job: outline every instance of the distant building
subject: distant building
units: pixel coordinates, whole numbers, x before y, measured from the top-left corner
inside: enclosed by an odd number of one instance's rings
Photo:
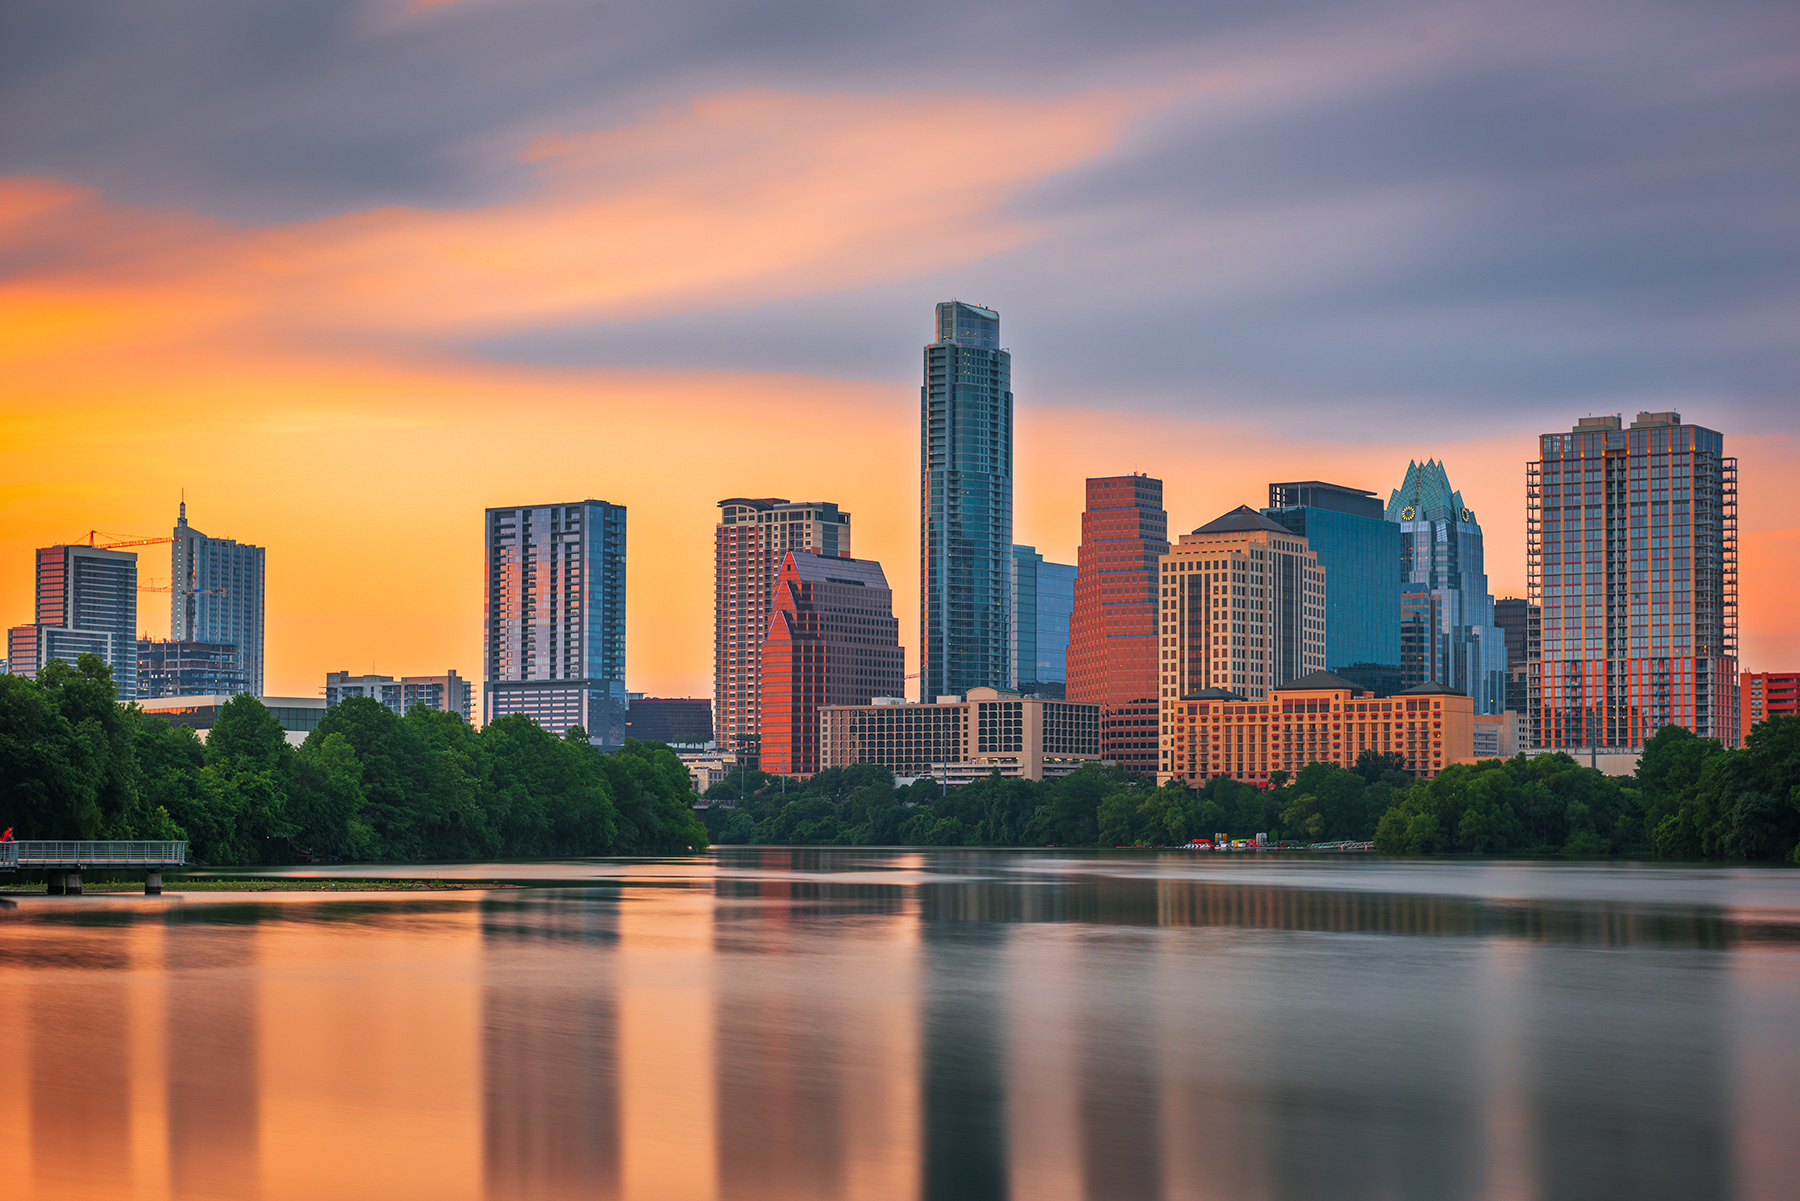
[[[223,706],[235,698],[230,695],[145,698],[137,703],[143,711],[161,716],[172,725],[192,727],[205,742]],[[297,746],[319,725],[328,707],[323,697],[258,697],[282,726],[288,743]]]
[[[1739,675],[1740,713],[1740,746],[1744,743],[1755,725],[1772,717],[1800,715],[1800,672],[1746,672]]]
[[[171,642],[228,643],[235,647],[246,690],[260,696],[265,688],[265,550],[261,547],[225,538],[208,537],[188,524],[185,501],[181,502],[171,548]]]
[[[1510,759],[1528,746],[1527,725],[1524,713],[1508,711],[1500,714],[1473,716],[1471,755],[1477,760],[1497,758]]]
[[[1066,693],[1067,663],[1077,567],[1047,561],[1032,546],[1013,546],[1012,618],[1011,623],[1013,673],[1016,689],[1024,693],[1062,700]]]
[[[1158,769],[1155,727],[1159,688],[1159,560],[1169,551],[1167,514],[1163,507],[1163,482],[1142,474],[1087,479],[1070,633],[1066,695],[1070,700],[1102,706],[1102,757],[1134,772],[1149,775]]]
[[[1013,520],[1013,397],[1010,380],[1011,354],[1000,345],[997,311],[950,300],[936,306],[936,340],[924,347],[921,397],[921,623],[919,653],[922,698],[962,693],[973,687],[1011,687],[1010,591]]]
[[[1541,609],[1527,599],[1508,597],[1495,600],[1495,624],[1502,630],[1506,649],[1505,708],[1523,715],[1527,713],[1529,666],[1534,649],[1541,618]]]
[[[625,507],[590,499],[551,505],[490,508],[486,510],[486,625],[484,641],[484,724],[514,713],[524,714],[558,736],[579,725],[594,745],[609,749],[623,746],[625,713],[627,515]]]
[[[702,747],[713,743],[713,721],[711,701],[705,698],[655,698],[632,695],[626,715],[626,735],[637,740],[660,742],[675,747]]]
[[[1482,531],[1475,514],[1451,486],[1443,464],[1430,459],[1424,464],[1410,462],[1402,485],[1391,494],[1385,517],[1400,529],[1402,574],[1401,627],[1402,657],[1409,685],[1435,681],[1471,697],[1477,713],[1499,713],[1505,706],[1506,653],[1503,633],[1494,623],[1494,605],[1485,573]]]
[[[132,552],[75,544],[41,548],[36,551],[35,619],[32,625],[12,627],[8,632],[7,660],[13,673],[32,677],[53,658],[73,664],[81,653],[96,653],[111,669],[118,699],[129,701],[137,696],[137,555]]]
[[[1533,747],[1549,750],[1607,748],[1636,751],[1663,726],[1675,725],[1735,747],[1741,730],[1737,644],[1737,460],[1723,455],[1722,433],[1682,421],[1679,412],[1640,412],[1627,429],[1616,414],[1579,419],[1571,430],[1541,435],[1538,460],[1527,463],[1527,594],[1542,605],[1540,653],[1530,662],[1529,698]]]
[[[379,701],[402,717],[416,705],[423,705],[429,709],[456,713],[469,723],[473,721],[472,684],[451,670],[440,676],[413,676],[397,678],[372,674],[353,676],[346,672],[331,672],[326,675],[324,696],[328,708],[352,697],[365,697]]]
[[[1217,775],[1265,788],[1276,771],[1291,777],[1311,762],[1351,769],[1364,751],[1401,755],[1405,770],[1417,778],[1430,779],[1451,763],[1471,760],[1473,743],[1472,700],[1431,682],[1389,699],[1372,698],[1346,679],[1322,670],[1272,689],[1267,700],[1252,700],[1217,687],[1198,689],[1165,707],[1166,735],[1170,748],[1159,781],[1176,780],[1195,788]]]
[[[1400,665],[1401,540],[1399,526],[1385,519],[1383,506],[1373,492],[1317,481],[1271,483],[1265,516],[1305,539],[1328,580],[1324,624],[1326,669],[1354,679],[1345,669],[1354,668],[1369,676],[1378,675],[1379,667]]]
[[[138,699],[216,695],[230,696],[252,691],[234,643],[193,640],[180,641],[142,638],[138,640]]]
[[[886,767],[898,776],[932,776],[947,784],[964,783],[996,771],[1007,777],[1039,780],[1061,776],[1100,758],[1100,706],[1022,696],[1010,691],[978,687],[963,697],[944,697],[931,704],[910,703],[898,698],[885,698],[870,705],[821,707],[819,714],[821,768],[871,763]]]
[[[904,653],[898,643],[898,623],[892,612],[892,595],[879,562],[825,557],[791,550],[785,555],[762,649],[760,767],[765,773],[806,776],[820,770],[818,712],[822,705],[868,705],[875,697],[898,695],[904,688]]]
[[[792,502],[776,497],[754,498],[735,497],[719,501],[720,517],[715,529],[715,626],[713,732],[709,736],[722,751],[754,746],[760,723],[759,687],[762,643],[784,556],[793,550],[834,558],[851,556],[851,515],[829,502]]]

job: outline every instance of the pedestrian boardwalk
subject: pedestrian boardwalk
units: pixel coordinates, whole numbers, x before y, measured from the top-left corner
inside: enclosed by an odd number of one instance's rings
[[[0,872],[16,872],[22,870],[44,870],[50,895],[81,895],[81,871],[86,868],[111,868],[144,869],[146,894],[161,893],[161,871],[185,865],[188,846],[187,841],[65,840],[22,840],[14,842],[0,842]]]

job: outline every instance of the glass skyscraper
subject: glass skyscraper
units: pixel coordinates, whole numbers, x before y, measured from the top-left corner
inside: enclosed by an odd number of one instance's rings
[[[1010,353],[999,346],[999,317],[995,311],[958,301],[937,304],[937,339],[924,348],[924,383],[921,389],[921,700],[967,692],[970,687],[1012,687],[1011,611],[1013,467],[1013,396],[1010,390]]]
[[[486,510],[486,606],[484,722],[521,712],[559,736],[580,725],[595,745],[609,749],[623,746],[625,725],[626,507],[592,499],[561,504]]]
[[[1627,429],[1620,416],[1582,418],[1570,431],[1542,435],[1538,459],[1527,464],[1527,578],[1529,599],[1542,605],[1539,646],[1528,648],[1528,703],[1532,743],[1538,748],[1639,748],[1664,725],[1677,725],[1735,747],[1739,737],[1736,644],[1737,461],[1723,455],[1722,433],[1683,422],[1676,412],[1640,412]]]
[[[188,525],[185,502],[181,502],[171,548],[171,642],[228,643],[237,647],[238,668],[243,672],[243,689],[257,696],[264,695],[264,612],[265,548],[225,538],[211,538]]]
[[[1373,492],[1315,481],[1271,483],[1265,516],[1305,539],[1326,576],[1325,659],[1328,670],[1358,681],[1397,674],[1400,662],[1401,539],[1399,525],[1385,519],[1383,506]]]
[[[1014,545],[1013,552],[1014,568],[1012,586],[1013,615],[1010,622],[1013,651],[1012,669],[1015,688],[1051,699],[1063,699],[1066,691],[1070,625],[1074,606],[1075,566],[1049,562],[1032,546]]]
[[[1401,636],[1405,684],[1436,682],[1471,696],[1476,714],[1495,714],[1505,711],[1506,648],[1503,631],[1495,624],[1493,600],[1485,573],[1482,531],[1476,517],[1450,485],[1444,466],[1433,459],[1424,464],[1410,462],[1402,486],[1391,494],[1385,519],[1398,525],[1401,536]]]

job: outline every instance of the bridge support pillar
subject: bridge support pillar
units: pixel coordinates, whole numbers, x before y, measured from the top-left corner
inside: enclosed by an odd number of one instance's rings
[[[76,869],[68,872],[66,878],[66,895],[82,896],[83,892],[80,870]]]
[[[66,873],[61,870],[48,870],[46,874],[47,888],[48,895],[64,895],[66,890]]]
[[[144,895],[160,895],[162,888],[161,872],[157,870],[150,870],[146,872]]]

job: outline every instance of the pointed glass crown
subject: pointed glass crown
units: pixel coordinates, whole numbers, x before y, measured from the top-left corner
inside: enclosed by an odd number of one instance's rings
[[[1452,489],[1444,466],[1436,460],[1428,460],[1423,465],[1411,460],[1401,487],[1392,492],[1385,514],[1387,521],[1402,521],[1442,519],[1474,521],[1474,514],[1465,508],[1460,493]]]

